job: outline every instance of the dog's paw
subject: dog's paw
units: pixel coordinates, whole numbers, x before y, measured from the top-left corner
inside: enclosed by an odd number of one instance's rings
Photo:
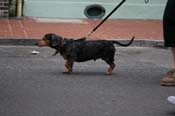
[[[71,74],[71,72],[69,71],[66,71],[61,73],[65,74]]]
[[[106,72],[105,75],[110,76],[113,74],[110,72]]]

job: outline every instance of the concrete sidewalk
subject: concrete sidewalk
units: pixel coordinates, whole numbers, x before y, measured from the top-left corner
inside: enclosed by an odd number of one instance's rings
[[[69,38],[80,38],[85,36],[90,31],[98,24],[99,24],[100,20],[78,19],[50,19],[42,18],[26,17],[22,17],[24,18],[20,20],[14,19],[0,19],[0,26],[1,24],[0,32],[0,36],[1,44],[6,43],[10,41],[20,41],[21,39],[22,44],[26,42],[23,41],[36,40],[42,38],[44,34],[49,33],[55,33],[63,36]],[[162,30],[162,21],[160,20],[119,20],[109,19],[94,33],[92,34],[90,38],[95,39],[111,39],[124,40],[129,39],[133,36],[135,36],[136,40],[147,41],[158,41],[162,42],[163,41]]]

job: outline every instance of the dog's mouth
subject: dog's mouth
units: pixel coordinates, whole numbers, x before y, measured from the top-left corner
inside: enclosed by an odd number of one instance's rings
[[[40,47],[49,46],[49,42],[43,39],[41,40],[39,40],[35,45]]]

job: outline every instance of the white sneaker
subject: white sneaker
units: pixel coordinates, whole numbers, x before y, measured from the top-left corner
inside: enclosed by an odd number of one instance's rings
[[[169,96],[167,99],[169,102],[175,105],[175,96]]]

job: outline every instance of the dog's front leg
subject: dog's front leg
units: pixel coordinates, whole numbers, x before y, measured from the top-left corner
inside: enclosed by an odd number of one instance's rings
[[[57,50],[56,50],[54,54],[51,56],[54,56],[60,52]]]
[[[67,71],[62,73],[69,74],[73,71],[73,66],[74,60],[67,60],[65,66],[67,69]]]

